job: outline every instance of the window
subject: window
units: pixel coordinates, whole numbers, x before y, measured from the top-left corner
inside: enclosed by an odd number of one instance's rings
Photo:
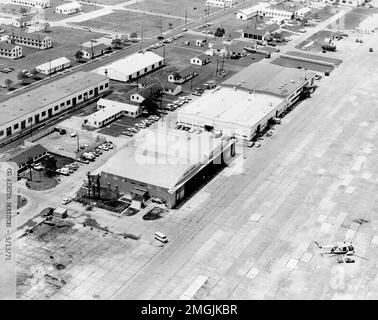
[[[147,68],[146,69],[145,67],[144,72],[147,72]]]
[[[32,117],[28,118],[28,123],[31,123],[32,121]]]
[[[18,123],[14,125],[14,130],[18,129],[19,126]]]
[[[107,82],[105,85],[105,87],[106,89],[109,85]]]
[[[41,115],[42,115],[43,118],[46,114],[46,111],[43,111]]]
[[[103,85],[101,85],[100,88],[100,90],[103,90]]]
[[[54,109],[54,111],[57,111],[58,110],[58,106],[55,106]]]
[[[82,99],[82,95],[79,95],[78,98],[80,101]]]
[[[0,136],[3,136],[4,134],[4,130],[0,130]]]
[[[63,101],[60,105],[60,107],[63,107],[64,106],[64,102]]]
[[[71,101],[69,100],[67,100],[66,105],[70,105],[71,103]]]

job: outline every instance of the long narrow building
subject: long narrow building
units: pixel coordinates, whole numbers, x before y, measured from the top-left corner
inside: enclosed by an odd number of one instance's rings
[[[77,72],[77,73],[58,80],[49,84],[41,86],[27,92],[11,98],[0,103],[0,141],[12,135],[41,122],[61,112],[76,106],[109,90],[109,79],[101,75],[85,72]]]

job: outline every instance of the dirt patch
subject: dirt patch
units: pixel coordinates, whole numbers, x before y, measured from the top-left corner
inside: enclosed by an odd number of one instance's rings
[[[94,218],[88,217],[87,217],[85,221],[83,223],[84,226],[89,226],[89,227],[98,229],[104,231],[108,232],[109,231],[107,227],[103,227],[100,225],[98,223]]]
[[[38,191],[46,190],[54,188],[58,183],[58,181],[53,177],[49,177],[44,174],[44,172],[40,172],[33,170],[31,176],[32,180],[28,180],[25,185],[30,189]],[[28,175],[30,174],[28,173],[24,173]]]
[[[140,211],[138,210],[137,209],[128,207],[122,214],[128,216],[132,216],[138,213]]]

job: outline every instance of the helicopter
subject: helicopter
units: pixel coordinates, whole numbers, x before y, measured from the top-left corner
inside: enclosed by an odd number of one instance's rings
[[[316,245],[317,245],[319,249],[330,249],[330,251],[329,252],[321,253],[321,255],[325,254],[342,255],[354,255],[355,251],[353,246],[351,242],[346,242],[346,241],[338,243],[339,244],[333,245],[325,245],[323,246],[318,243],[319,242],[314,241]]]
[[[355,256],[364,259],[369,260],[366,258],[362,257],[355,254],[355,250],[354,247],[351,242],[347,241],[341,242],[337,244],[333,245],[320,245],[318,242],[314,241],[316,245],[317,245],[319,249],[329,249],[329,252],[325,252],[321,253],[321,256],[328,254],[332,256]],[[346,262],[353,262],[355,261],[349,258],[346,258]],[[338,262],[339,262],[343,261],[341,259],[343,258],[339,258]]]

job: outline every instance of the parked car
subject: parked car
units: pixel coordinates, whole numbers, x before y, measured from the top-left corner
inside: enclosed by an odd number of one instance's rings
[[[65,205],[71,202],[73,200],[69,197],[66,198],[65,197],[62,201],[62,204]]]
[[[161,199],[157,197],[151,197],[151,201],[155,203],[162,204],[164,204],[164,200]]]
[[[39,162],[38,164],[35,164],[33,168],[34,168],[34,170],[40,171],[44,169],[46,167],[42,166]]]
[[[77,135],[77,134],[73,132],[73,133],[70,134],[71,137],[76,137]]]
[[[127,136],[131,136],[129,137],[134,136],[132,135],[134,134],[129,131],[123,131],[122,134]]]
[[[108,147],[104,145],[100,145],[98,148],[101,150],[106,151],[110,150],[109,149]]]
[[[248,142],[247,146],[251,148],[252,147],[255,145],[255,142],[251,141],[249,142]]]

